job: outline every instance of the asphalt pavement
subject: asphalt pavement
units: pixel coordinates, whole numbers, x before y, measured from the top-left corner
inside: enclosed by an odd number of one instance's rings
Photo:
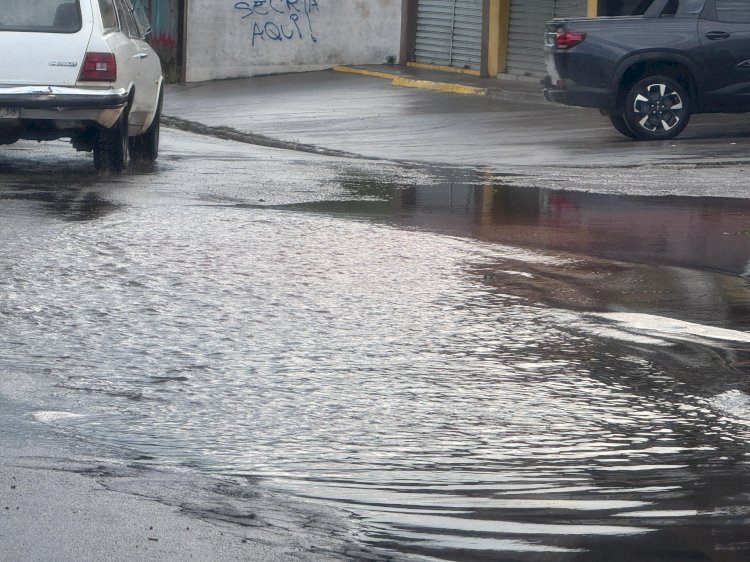
[[[93,293],[85,295],[66,282],[68,258],[60,251],[68,234],[91,232],[89,240],[77,239],[74,260],[114,283],[119,276],[90,258],[109,244],[95,232],[108,231],[123,248],[145,249],[159,284],[167,276],[152,252],[156,230],[163,226],[194,232],[203,218],[179,218],[177,209],[221,209],[240,192],[252,202],[262,199],[271,204],[311,199],[304,191],[313,185],[320,200],[331,195],[321,184],[333,175],[326,158],[309,155],[303,160],[295,153],[270,150],[164,129],[160,158],[154,166],[133,164],[127,173],[116,176],[96,173],[89,153],[77,153],[67,142],[20,142],[0,150],[1,269],[16,270],[4,276],[0,313],[5,348],[16,346],[24,360],[16,361],[4,355],[0,367],[0,562],[39,561],[225,560],[314,561],[345,560],[399,560],[399,556],[362,545],[358,523],[342,511],[273,492],[250,477],[213,476],[176,468],[163,459],[131,450],[144,442],[135,435],[125,447],[63,428],[65,420],[81,419],[77,399],[45,401],[45,397],[73,392],[88,397],[113,396],[116,374],[103,370],[103,361],[95,359],[92,338],[108,333],[118,340],[100,347],[117,372],[126,372],[128,360],[117,359],[121,350],[131,357],[145,357],[150,354],[132,350],[126,340],[139,339],[137,328],[122,337],[74,319],[73,308],[92,303]],[[10,318],[16,314],[33,322],[37,336],[57,340],[76,325],[84,331],[71,337],[60,355],[72,358],[77,347],[104,387],[91,391],[80,386],[80,368],[63,368],[57,361],[47,369],[36,353],[20,349],[37,338]],[[93,292],[107,299],[106,307],[115,317],[122,288],[100,286]],[[235,249],[237,231],[229,230],[230,238],[219,241],[216,228],[194,240],[215,240],[218,248]],[[142,324],[146,314],[139,306],[149,300],[150,288],[128,306],[137,316],[131,328]],[[32,308],[47,319],[33,318],[14,304],[17,297],[33,299]],[[158,348],[165,349],[163,314],[153,310],[159,323]],[[34,267],[38,258],[53,260],[35,272],[20,272],[14,268]],[[138,219],[155,211],[164,214],[148,227]],[[167,376],[157,384],[158,391],[183,377]],[[168,302],[178,302],[184,291],[169,290]],[[60,310],[62,323],[56,326],[49,314]],[[142,399],[128,393],[119,396],[132,404]],[[196,264],[189,269],[203,273],[214,268]],[[118,249],[113,251],[119,264],[129,262]],[[54,380],[68,372],[71,378],[59,385]],[[117,407],[110,403],[101,410],[113,415]],[[171,439],[169,450],[186,453]],[[116,234],[110,226],[119,225],[127,230]],[[53,283],[41,289],[42,278]],[[147,239],[135,240],[138,231]]]
[[[376,560],[387,558],[358,546],[344,519],[333,512],[266,491],[249,499],[243,487],[226,479],[202,479],[173,471],[161,472],[139,459],[123,457],[123,450],[112,450],[110,457],[101,447],[62,434],[32,420],[9,401],[0,403],[0,421],[4,424],[0,461],[0,561],[53,561],[213,560],[318,561],[359,559]],[[36,412],[37,419],[53,413]]]

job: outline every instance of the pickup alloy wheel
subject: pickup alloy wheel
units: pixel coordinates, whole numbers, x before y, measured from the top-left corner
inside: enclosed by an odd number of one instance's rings
[[[628,127],[636,138],[647,140],[664,140],[673,138],[683,131],[688,123],[690,116],[690,104],[689,97],[684,87],[675,80],[666,76],[655,75],[646,77],[638,82],[630,89],[626,98],[623,115]]]

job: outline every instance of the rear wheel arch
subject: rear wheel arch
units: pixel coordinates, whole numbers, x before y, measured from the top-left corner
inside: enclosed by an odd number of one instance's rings
[[[667,76],[678,82],[687,92],[691,100],[692,113],[698,113],[700,105],[699,100],[699,90],[698,75],[689,60],[678,56],[667,57],[655,55],[637,57],[621,64],[617,73],[616,86],[617,97],[616,108],[621,111],[627,95],[632,86],[647,76]]]
[[[128,119],[129,111],[129,105],[124,108],[113,127],[107,128],[99,127],[93,143],[93,154],[95,169],[103,171],[117,173],[123,172],[127,166],[129,154]]]
[[[134,85],[132,83],[129,87],[127,104],[125,109],[126,109],[128,114],[129,116],[134,103],[136,90]]]
[[[163,102],[163,89],[160,89],[159,95],[157,99],[157,105],[151,122],[145,131],[129,139],[129,143],[130,153],[133,159],[140,161],[153,162],[158,158],[160,135],[160,125]]]
[[[92,140],[94,163],[96,169],[107,172],[120,173],[126,169],[129,157],[129,117],[135,93],[135,88],[131,87],[128,93],[128,100],[120,115],[114,125],[109,128],[99,126]]]
[[[164,91],[164,83],[163,78],[159,81],[159,85],[156,92],[155,109],[154,114],[151,121],[148,122],[148,124],[144,124],[144,129],[142,132],[144,133],[151,128],[154,119],[158,118],[160,115],[160,111],[163,103]]]

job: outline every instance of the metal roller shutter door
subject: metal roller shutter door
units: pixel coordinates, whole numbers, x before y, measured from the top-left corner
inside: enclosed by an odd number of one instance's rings
[[[588,2],[584,0],[555,0],[554,11],[554,17],[586,17],[588,10]]]
[[[587,15],[588,0],[511,0],[508,48],[507,73],[517,75],[543,78],[545,72],[543,47],[544,23],[554,17],[582,17]]]
[[[482,33],[483,15],[482,10],[483,4],[482,0],[457,0],[454,22],[452,55],[451,66],[479,70],[481,65],[482,49]]]
[[[482,50],[482,0],[418,0],[415,62],[464,68],[479,69],[481,64]]]

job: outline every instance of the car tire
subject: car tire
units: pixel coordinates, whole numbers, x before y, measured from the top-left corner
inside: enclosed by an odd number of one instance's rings
[[[128,112],[126,108],[121,114],[116,123],[109,129],[100,129],[96,138],[93,151],[95,168],[98,170],[119,173],[123,172],[127,166],[129,151],[128,124]]]
[[[608,115],[611,123],[616,130],[623,135],[631,139],[636,139],[637,137],[629,127],[623,115],[619,113],[617,114]]]
[[[146,132],[130,139],[130,151],[131,157],[135,160],[147,162],[153,162],[157,160],[159,151],[160,129],[160,121],[162,112],[163,98],[163,94],[160,93],[158,104],[153,120]]]
[[[645,76],[630,88],[625,99],[623,110],[623,116],[625,123],[636,139],[645,140],[666,140],[674,138],[681,133],[688,124],[691,114],[691,102],[687,90],[677,81],[670,77],[662,75]]]

